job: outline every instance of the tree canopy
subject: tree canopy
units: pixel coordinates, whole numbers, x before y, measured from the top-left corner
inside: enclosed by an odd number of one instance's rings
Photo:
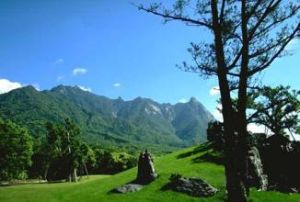
[[[87,173],[87,171],[85,163],[89,160],[94,160],[93,152],[88,145],[80,141],[79,134],[80,136],[80,129],[70,119],[66,119],[63,124],[57,124],[47,123],[46,127],[48,131],[47,138],[47,144],[49,155],[48,161],[47,176],[46,178],[59,179],[68,179],[71,181],[76,181],[77,175],[77,169],[82,166]]]
[[[300,91],[290,90],[290,86],[284,87],[285,86],[271,87],[266,86],[258,90],[252,90],[249,94],[249,99],[248,101],[250,110],[251,109],[255,111],[248,116],[248,121],[251,122],[263,125],[270,129],[274,134],[279,135],[284,135],[286,129],[292,133],[296,133],[299,126],[299,122],[300,102],[299,98],[300,96]]]
[[[28,134],[27,130],[21,127],[10,121],[0,119],[0,180],[24,179],[27,177],[27,168],[31,165],[32,145],[32,137]]]

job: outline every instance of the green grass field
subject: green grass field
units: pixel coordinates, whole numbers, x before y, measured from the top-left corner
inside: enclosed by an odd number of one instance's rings
[[[4,187],[0,187],[0,202],[75,202],[79,201],[86,202],[169,202],[216,201],[223,201],[225,196],[224,171],[223,166],[205,160],[205,154],[210,151],[205,148],[205,146],[201,146],[178,151],[159,158],[155,159],[155,163],[156,169],[159,175],[158,179],[140,191],[135,193],[123,194],[117,194],[109,193],[109,191],[116,187],[131,181],[135,178],[136,172],[136,168],[127,171],[113,176],[91,176],[87,179],[76,183],[37,184],[20,185]],[[168,178],[173,173],[178,173],[190,177],[200,177],[219,189],[220,191],[216,196],[208,198],[197,198],[188,196],[184,194],[168,191],[162,191],[161,188],[168,182]],[[274,192],[260,192],[252,190],[250,200],[264,202],[300,202],[300,194],[285,194]]]

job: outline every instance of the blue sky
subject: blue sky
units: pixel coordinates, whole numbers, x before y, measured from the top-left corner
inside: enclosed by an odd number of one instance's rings
[[[160,18],[137,10],[126,0],[34,0],[0,0],[0,79],[11,82],[12,87],[31,84],[42,90],[51,88],[59,84],[70,85],[79,85],[97,94],[115,98],[119,96],[127,100],[139,96],[152,98],[157,101],[175,103],[181,100],[186,100],[193,96],[200,100],[211,111],[215,109],[217,96],[212,96],[210,91],[217,84],[215,79],[204,80],[196,74],[182,72],[174,66],[184,60],[189,61],[190,57],[186,50],[191,41],[199,41],[208,39],[207,33],[194,27],[190,27],[174,22],[163,24]],[[275,85],[281,84],[288,85],[299,89],[300,61],[300,45],[296,40],[290,47],[295,55],[276,61],[269,70],[263,73],[261,77],[264,84]],[[7,83],[0,83],[0,88],[5,88]]]

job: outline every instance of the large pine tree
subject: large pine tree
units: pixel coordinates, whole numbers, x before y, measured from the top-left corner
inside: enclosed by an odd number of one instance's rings
[[[222,111],[224,120],[225,144],[225,151],[226,161],[225,165],[226,183],[228,194],[228,200],[234,202],[245,202],[247,199],[248,189],[246,180],[247,172],[247,119],[246,115],[247,91],[250,86],[252,81],[258,73],[270,67],[275,59],[284,55],[286,46],[296,37],[299,36],[300,26],[299,18],[300,2],[297,0],[178,0],[170,7],[166,7],[161,3],[152,4],[148,7],[143,5],[139,6],[139,9],[161,17],[168,21],[180,21],[186,24],[206,29],[208,34],[212,36],[212,41],[192,42],[189,51],[194,62],[193,64],[183,63],[182,68],[187,71],[195,72],[205,76],[216,76],[218,80],[221,96]],[[234,90],[238,98],[236,111],[232,100],[232,93]]]

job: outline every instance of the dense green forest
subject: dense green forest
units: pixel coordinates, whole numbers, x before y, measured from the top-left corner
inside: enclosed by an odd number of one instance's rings
[[[80,129],[70,119],[66,119],[63,123],[55,124],[48,122],[45,125],[47,133],[45,138],[34,138],[28,134],[28,130],[12,122],[0,119],[0,129],[0,151],[1,155],[0,160],[1,167],[0,172],[0,181],[23,180],[30,178],[48,180],[46,181],[63,180],[77,181],[77,176],[93,174],[113,174],[135,166],[136,164],[136,157],[128,153],[124,149],[120,149],[105,147],[95,144],[91,145],[87,144],[81,137]]]

